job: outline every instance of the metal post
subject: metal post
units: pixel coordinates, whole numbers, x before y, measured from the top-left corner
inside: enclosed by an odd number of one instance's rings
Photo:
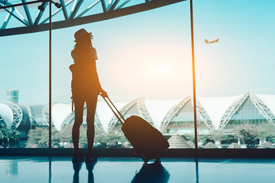
[[[51,115],[51,93],[52,95],[51,90],[51,53],[52,55],[51,50],[51,38],[52,40],[51,33],[51,28],[52,30],[51,23],[52,23],[51,20],[51,3],[49,0],[49,147],[51,150],[51,129],[52,123],[51,118],[52,120]]]
[[[49,156],[49,183],[51,183],[52,173],[52,158],[53,157]]]
[[[196,171],[196,183],[199,183],[199,170],[198,157],[195,157]]]
[[[190,0],[190,10],[191,26],[191,35],[192,51],[192,66],[193,82],[193,98],[194,106],[193,104],[194,108],[194,124],[195,140],[195,148],[197,151],[198,146],[197,137],[197,121],[196,104],[196,93],[195,76],[195,64],[194,47],[194,41],[193,24],[193,5],[192,0]]]

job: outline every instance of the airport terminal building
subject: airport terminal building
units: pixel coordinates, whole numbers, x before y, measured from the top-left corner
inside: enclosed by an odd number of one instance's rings
[[[243,124],[254,124],[258,125],[268,123],[275,124],[275,95],[266,95],[247,93],[243,95],[227,97],[197,97],[197,112],[198,134],[208,134],[212,130],[221,130],[224,132],[230,132],[236,126]],[[118,108],[125,118],[134,115],[140,116],[146,120],[165,135],[179,134],[181,135],[194,133],[194,117],[192,96],[175,100],[152,100],[144,98],[139,98],[128,102],[114,103]],[[49,105],[40,105],[18,104],[10,102],[0,102],[0,122],[8,128],[20,130],[21,136],[27,136],[28,130],[37,127],[48,127],[49,123]],[[97,105],[95,120],[96,127],[107,132],[120,130],[121,125],[104,101],[99,101]],[[74,113],[71,104],[57,103],[52,103],[52,121],[53,127],[60,132],[66,125],[74,122]],[[84,120],[83,125],[85,125],[86,113],[86,108],[84,108]]]

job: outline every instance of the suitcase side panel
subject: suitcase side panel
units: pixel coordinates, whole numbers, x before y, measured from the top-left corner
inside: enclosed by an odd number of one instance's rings
[[[136,151],[140,152],[149,151],[158,151],[164,149],[168,149],[169,145],[168,141],[165,138],[160,132],[143,119],[137,116],[132,116],[128,118],[127,118],[123,126],[122,125],[122,130],[129,141],[132,144]]]

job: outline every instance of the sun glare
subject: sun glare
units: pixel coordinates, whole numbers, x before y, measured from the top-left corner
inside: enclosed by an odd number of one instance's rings
[[[167,67],[161,66],[156,66],[153,68],[153,72],[156,74],[161,75],[166,74],[168,70]]]

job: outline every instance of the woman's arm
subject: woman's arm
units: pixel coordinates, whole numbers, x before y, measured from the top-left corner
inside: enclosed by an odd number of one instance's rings
[[[104,97],[108,97],[107,92],[106,91],[102,89],[101,83],[100,83],[97,71],[96,69],[96,80],[99,87],[100,93],[101,96]]]
[[[100,95],[103,97],[108,97],[107,92],[104,90],[103,90],[101,85],[99,79],[97,71],[97,68],[96,70],[96,77],[98,85],[100,88]],[[91,56],[90,54],[92,60],[93,60],[96,65],[96,60],[98,60],[96,49],[93,47],[91,47],[91,53],[90,51]]]

